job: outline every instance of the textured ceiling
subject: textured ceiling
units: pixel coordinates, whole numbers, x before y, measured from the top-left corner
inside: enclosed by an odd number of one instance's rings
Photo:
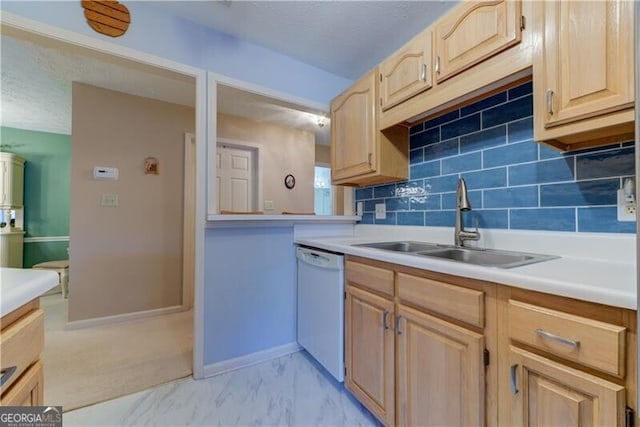
[[[173,14],[242,38],[344,77],[355,79],[374,66],[454,5],[452,1],[227,1],[153,1],[147,3]],[[1,38],[1,125],[25,129],[71,134],[71,82],[75,81],[132,94],[184,105],[195,105],[195,84],[192,78],[82,49],[46,39],[13,34],[4,28]],[[328,144],[329,126],[318,128],[316,114],[323,113],[240,91],[222,87],[218,97],[219,111],[244,117],[314,131],[318,142]]]
[[[350,79],[355,80],[389,55],[455,5],[455,1],[438,0],[434,1],[394,1],[380,0],[358,1],[155,1],[147,3],[170,13],[252,42],[282,53],[306,63]]]
[[[71,134],[71,86],[73,81],[79,82],[140,96],[185,105],[195,106],[195,80],[181,75],[156,70],[120,60],[114,64],[109,57],[88,56],[78,49],[66,50],[57,46],[46,46],[36,43],[2,35],[0,40],[1,46],[1,96],[2,126],[57,133]]]
[[[75,81],[135,95],[190,106],[195,106],[195,82],[193,78],[90,52],[46,40],[24,40],[3,34],[0,39],[1,47],[1,126],[64,134],[71,134],[71,83]],[[328,144],[328,126],[321,128],[317,126],[318,115],[324,115],[323,111],[313,111],[288,103],[221,85],[218,94],[218,108],[220,112],[315,132],[318,143]]]

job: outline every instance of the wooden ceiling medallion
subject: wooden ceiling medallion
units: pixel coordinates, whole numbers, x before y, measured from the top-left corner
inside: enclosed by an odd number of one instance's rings
[[[124,34],[127,30],[130,24],[130,14],[128,8],[118,2],[113,0],[95,1],[82,0],[81,2],[84,9],[84,14],[88,24],[92,28],[97,32],[112,37],[118,37]]]

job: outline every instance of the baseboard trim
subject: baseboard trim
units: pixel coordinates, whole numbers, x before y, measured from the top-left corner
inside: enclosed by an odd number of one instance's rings
[[[148,310],[136,312],[110,316],[68,322],[65,326],[65,330],[72,330],[122,322],[150,317],[175,313],[185,311],[181,305],[179,306],[172,306],[164,308]]]
[[[210,377],[233,371],[242,368],[250,366],[290,354],[303,350],[302,347],[296,342],[292,342],[287,344],[242,356],[210,364],[204,366],[204,377]]]

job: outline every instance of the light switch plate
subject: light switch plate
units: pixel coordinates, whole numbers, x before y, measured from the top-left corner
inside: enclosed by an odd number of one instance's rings
[[[357,202],[356,209],[356,215],[361,216],[363,215],[363,202]]]
[[[117,194],[102,194],[101,201],[101,206],[106,207],[117,207],[119,202]]]
[[[386,219],[386,206],[384,203],[380,203],[375,205],[375,219]]]
[[[264,206],[264,210],[274,210],[274,202],[271,200],[265,200],[263,204]]]

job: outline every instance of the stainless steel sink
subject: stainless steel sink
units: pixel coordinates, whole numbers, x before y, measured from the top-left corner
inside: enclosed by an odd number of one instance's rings
[[[422,251],[414,253],[417,255],[438,258],[470,264],[502,268],[506,269],[535,263],[558,258],[557,256],[497,250],[485,249],[476,249],[456,247],[450,247],[437,250]]]
[[[557,256],[491,249],[470,248],[425,242],[407,241],[395,241],[391,242],[383,242],[356,244],[352,246],[357,246],[396,252],[400,252],[420,256],[438,258],[463,263],[507,269],[545,261],[558,258]]]
[[[396,241],[394,242],[381,242],[375,243],[355,244],[352,246],[358,246],[397,252],[405,252],[407,253],[424,251],[442,248],[444,246],[432,243],[409,241]]]

